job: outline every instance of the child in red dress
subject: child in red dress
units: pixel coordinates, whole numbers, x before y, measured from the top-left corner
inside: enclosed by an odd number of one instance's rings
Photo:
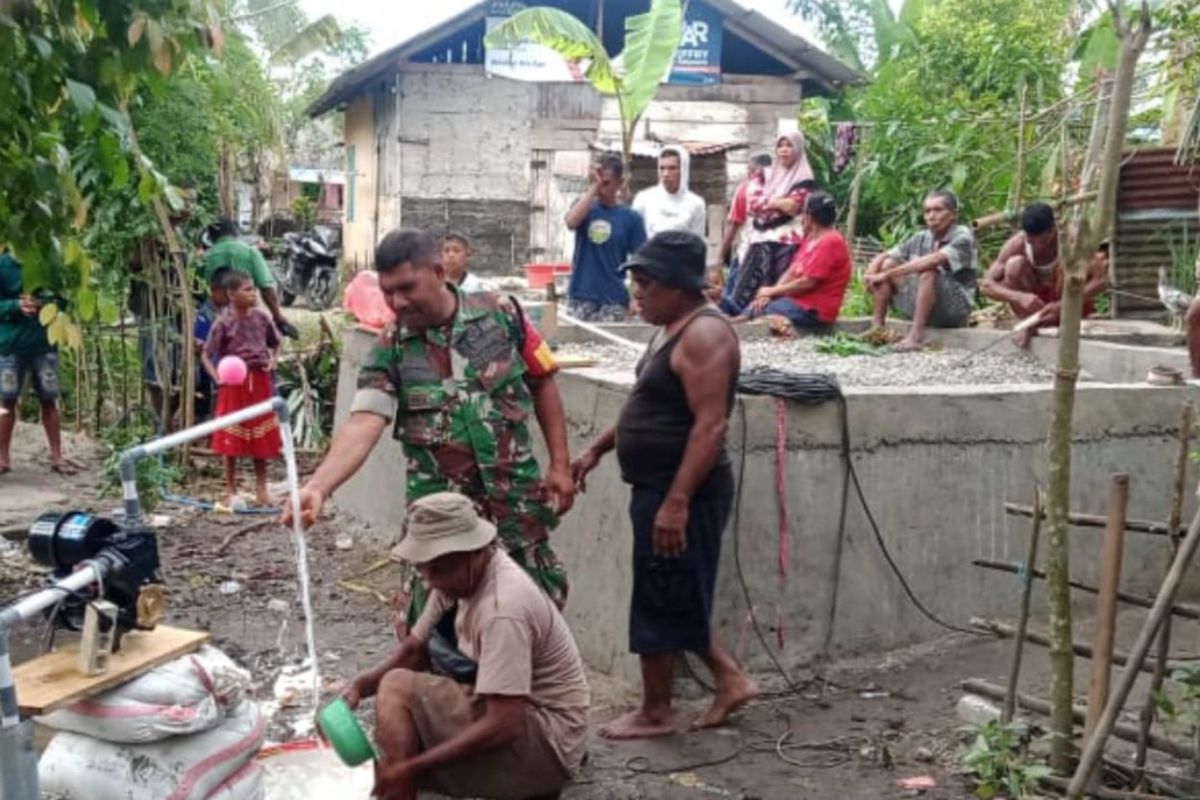
[[[239,272],[232,272],[227,287],[229,304],[211,328],[202,356],[204,367],[218,385],[217,416],[226,415],[269,399],[274,395],[273,378],[281,339],[269,315],[258,307],[257,291],[250,276]],[[257,503],[268,506],[267,475],[268,461],[279,456],[283,444],[276,416],[269,413],[215,433],[212,440],[212,449],[224,456],[226,486],[231,506],[237,497],[237,458],[253,458]],[[239,385],[220,384],[216,366],[225,356],[239,356],[248,367],[245,381]]]

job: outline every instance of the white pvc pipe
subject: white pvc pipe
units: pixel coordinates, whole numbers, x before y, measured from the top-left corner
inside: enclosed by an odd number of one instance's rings
[[[79,569],[67,577],[48,588],[16,602],[3,611],[6,618],[13,614],[17,620],[28,620],[73,592],[77,592],[103,579],[102,565],[96,561],[88,561]]]
[[[139,449],[143,455],[154,455],[182,444],[207,436],[231,426],[267,414],[275,414],[276,404],[284,402],[276,398],[243,409],[175,433],[170,434],[142,445]]]
[[[560,310],[559,315],[560,319],[569,324],[577,326],[590,333],[613,343],[640,353],[645,352],[646,346],[612,333],[589,323],[579,320]]]

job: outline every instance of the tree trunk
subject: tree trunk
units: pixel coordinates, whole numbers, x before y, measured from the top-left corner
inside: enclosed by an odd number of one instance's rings
[[[1143,5],[1141,22],[1135,32],[1120,24],[1116,25],[1122,46],[1113,86],[1107,135],[1099,168],[1100,172],[1097,202],[1091,220],[1080,207],[1068,231],[1064,262],[1064,288],[1060,315],[1058,360],[1053,395],[1053,414],[1048,443],[1049,470],[1048,501],[1048,557],[1047,561],[1049,620],[1051,640],[1051,767],[1062,774],[1070,770],[1072,721],[1073,675],[1068,522],[1071,468],[1071,439],[1076,385],[1079,371],[1079,349],[1083,286],[1089,260],[1113,222],[1121,156],[1126,134],[1135,66],[1150,34],[1149,12]],[[1113,8],[1116,21],[1121,22],[1119,9]],[[1084,176],[1089,175],[1090,165],[1084,164]]]

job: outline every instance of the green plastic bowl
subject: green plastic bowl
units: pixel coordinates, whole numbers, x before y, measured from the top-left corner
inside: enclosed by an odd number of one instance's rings
[[[340,697],[330,703],[320,712],[318,723],[323,735],[343,762],[351,768],[375,758],[375,751],[354,713],[344,699]]]

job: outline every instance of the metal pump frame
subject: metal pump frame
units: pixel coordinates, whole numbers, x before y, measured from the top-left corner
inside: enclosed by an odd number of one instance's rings
[[[94,559],[81,564],[91,569],[80,569],[53,585],[0,609],[0,800],[40,800],[37,755],[34,746],[32,719],[21,719],[10,655],[10,630],[18,624],[33,618],[68,594],[79,591],[94,583],[102,583],[111,564],[104,559]],[[143,525],[143,512],[136,485],[136,466],[138,461],[203,437],[236,424],[270,413],[274,413],[285,426],[289,423],[289,413],[285,400],[276,397],[264,402],[134,447],[122,453],[119,460],[119,471],[123,492],[125,527],[135,529]]]

